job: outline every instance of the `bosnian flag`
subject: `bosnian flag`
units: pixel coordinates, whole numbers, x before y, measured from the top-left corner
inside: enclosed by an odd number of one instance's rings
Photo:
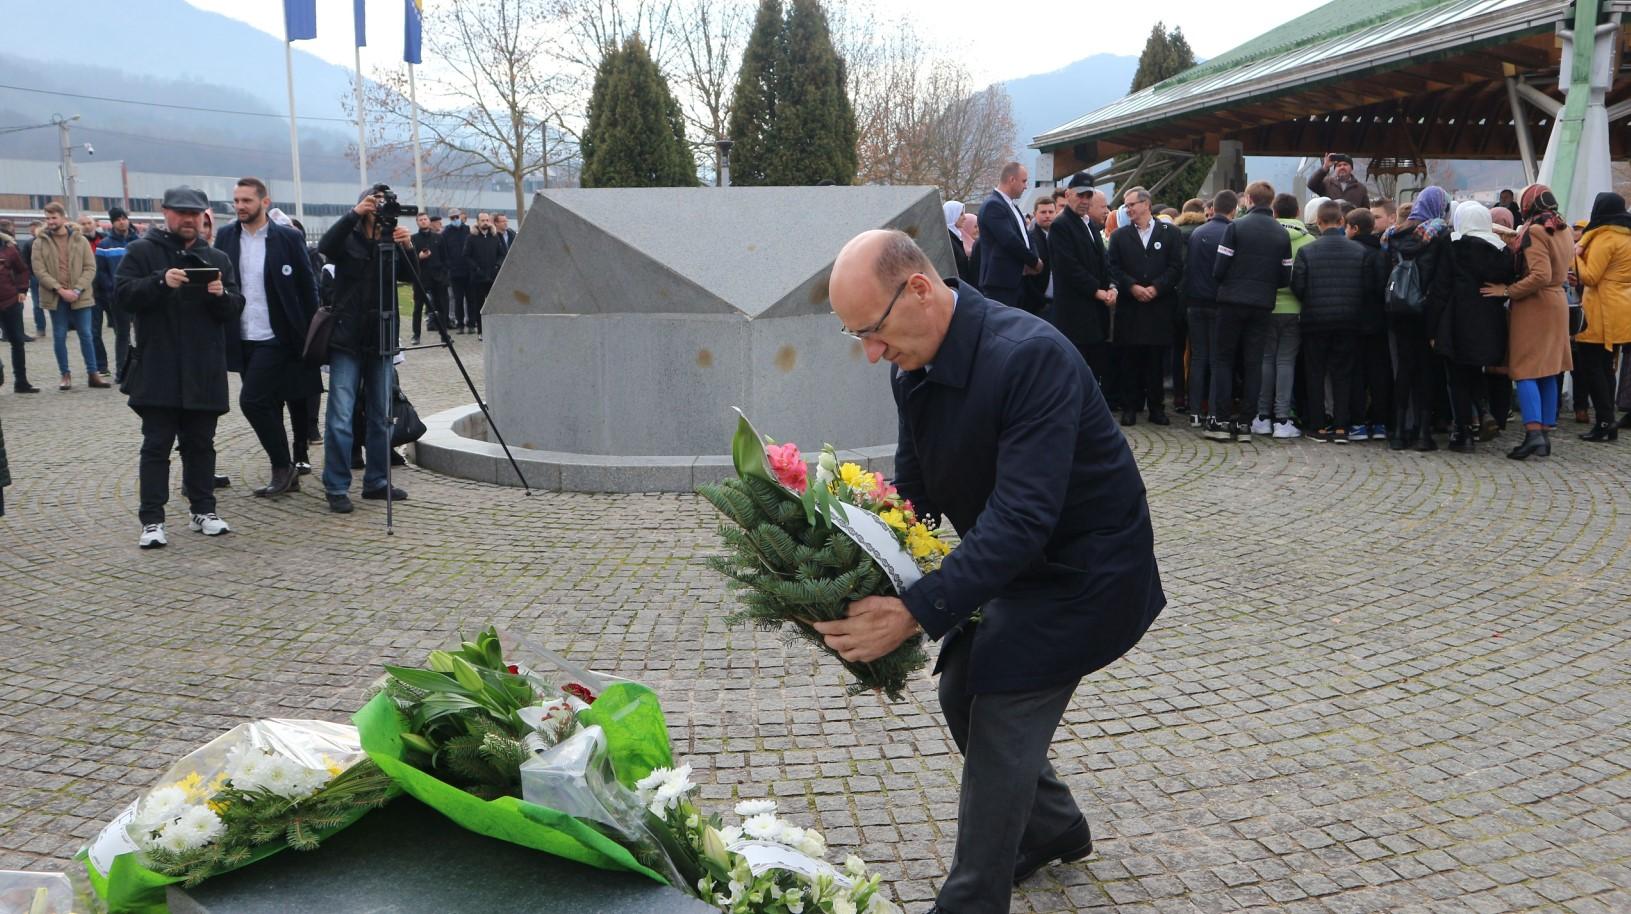
[[[411,64],[421,64],[421,40],[423,9],[423,0],[405,0],[404,39],[404,62]]]

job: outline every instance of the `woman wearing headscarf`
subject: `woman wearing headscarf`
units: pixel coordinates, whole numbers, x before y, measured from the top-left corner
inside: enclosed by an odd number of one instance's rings
[[[968,263],[967,272],[960,272],[959,277],[971,285],[977,285],[980,258],[978,252],[979,231],[976,214],[965,211],[957,220],[957,233],[959,237],[959,244]]]
[[[949,233],[951,245],[955,260],[957,276],[965,282],[974,285],[977,278],[972,270],[967,248],[958,227],[958,222],[964,211],[964,203],[957,201],[948,201],[943,204],[944,220]]]
[[[1447,307],[1427,313],[1429,333],[1434,350],[1445,360],[1454,425],[1449,446],[1453,452],[1472,452],[1480,418],[1475,402],[1484,392],[1484,367],[1503,364],[1507,353],[1507,318],[1505,298],[1484,296],[1480,290],[1485,285],[1510,283],[1516,279],[1515,264],[1506,243],[1493,232],[1490,210],[1474,200],[1460,203],[1454,211],[1452,245],[1454,268],[1453,293]]]
[[[1510,284],[1488,284],[1480,290],[1485,296],[1510,298],[1508,372],[1516,382],[1519,407],[1525,423],[1525,439],[1507,455],[1519,460],[1532,456],[1550,456],[1550,442],[1545,429],[1555,425],[1558,405],[1557,375],[1571,369],[1567,302],[1563,287],[1574,253],[1569,228],[1558,213],[1558,201],[1547,186],[1533,183],[1523,191],[1519,204],[1525,220],[1520,230],[1518,270],[1520,278]]]
[[[1432,434],[1433,391],[1444,386],[1443,362],[1435,357],[1430,344],[1428,316],[1444,312],[1454,294],[1454,268],[1450,228],[1445,219],[1448,199],[1441,187],[1428,186],[1415,198],[1408,220],[1389,228],[1381,240],[1390,271],[1396,271],[1402,262],[1413,261],[1422,298],[1421,312],[1396,302],[1390,291],[1387,306],[1390,335],[1396,355],[1394,421],[1389,431],[1389,447],[1396,451],[1413,445],[1418,452],[1438,449]]]
[[[1595,411],[1596,423],[1590,431],[1580,436],[1584,441],[1605,442],[1618,438],[1614,417],[1614,368],[1617,348],[1631,342],[1631,218],[1624,198],[1616,193],[1607,192],[1596,195],[1587,229],[1577,249],[1576,272],[1584,288],[1582,303],[1587,321],[1584,330],[1576,336],[1577,374]]]
[[[1504,207],[1498,206],[1490,210],[1492,229],[1497,236],[1501,238],[1508,248],[1513,251],[1517,250],[1518,235],[1516,228],[1516,223],[1511,211]]]

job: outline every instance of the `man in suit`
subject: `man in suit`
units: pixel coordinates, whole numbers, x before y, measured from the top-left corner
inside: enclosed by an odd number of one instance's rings
[[[984,201],[978,213],[980,245],[980,287],[985,296],[1017,308],[1021,302],[1023,277],[1040,273],[1041,259],[1031,245],[1023,215],[1015,202],[1024,192],[1028,179],[1027,169],[1019,162],[1008,162],[1001,171],[999,184]]]
[[[412,319],[412,346],[421,344],[422,317],[428,306],[430,329],[441,332],[447,320],[447,299],[448,277],[446,261],[444,256],[442,235],[434,229],[433,218],[421,211],[416,220],[418,230],[412,237],[418,271],[418,282],[414,287],[414,307]]]
[[[965,760],[956,853],[931,914],[995,914],[1007,911],[1013,884],[1055,860],[1077,860],[1091,853],[1091,832],[1073,798],[1046,760],[1052,736],[1082,677],[1112,662],[1134,647],[1164,605],[1144,485],[1132,456],[1079,353],[1058,331],[1034,315],[996,304],[960,280],[941,280],[934,265],[905,233],[877,229],[851,239],[834,262],[829,287],[834,311],[871,361],[889,359],[900,431],[894,482],[925,518],[948,517],[964,538],[938,571],[929,573],[898,597],[870,597],[850,604],[844,619],[816,624],[829,645],[848,660],[865,662],[883,656],[919,631],[944,642],[937,666],[942,712]]]
[[[309,323],[318,309],[317,283],[302,232],[270,220],[267,184],[253,176],[239,179],[232,199],[237,220],[219,230],[215,246],[235,264],[245,301],[239,320],[226,325],[227,368],[241,373],[240,407],[271,462],[271,481],[252,493],[259,497],[299,491],[299,475],[294,463],[308,464],[308,439],[312,418],[308,413],[313,395],[322,391],[319,369],[305,364],[302,356]],[[294,436],[293,450],[282,419],[287,405]]]
[[[1129,220],[1111,236],[1107,254],[1108,270],[1119,291],[1113,344],[1117,347],[1123,380],[1121,425],[1135,425],[1138,411],[1147,405],[1151,422],[1159,426],[1171,423],[1164,409],[1164,368],[1167,350],[1173,343],[1173,325],[1183,273],[1184,238],[1178,227],[1154,218],[1148,190],[1135,186],[1123,194]]]
[[[1040,272],[1023,278],[1024,297],[1022,307],[1030,313],[1042,316],[1049,310],[1054,296],[1054,289],[1050,266],[1051,258],[1049,243],[1050,232],[1057,215],[1053,197],[1039,195],[1034,202],[1028,234],[1032,248],[1037,252],[1042,264]]]
[[[462,331],[466,326],[472,326],[468,312],[469,273],[465,255],[465,247],[472,233],[471,228],[466,222],[462,210],[455,208],[449,214],[448,224],[442,234],[442,255],[448,270],[450,291],[449,314],[451,328]]]
[[[1099,373],[1103,366],[1093,364],[1096,351],[1106,340],[1104,329],[1107,318],[1106,309],[1116,302],[1116,289],[1109,279],[1105,261],[1105,251],[1096,227],[1087,219],[1095,194],[1091,178],[1084,174],[1073,175],[1067,190],[1067,206],[1053,224],[1049,239],[1050,267],[1054,285],[1053,323],[1088,361],[1101,385],[1104,379]]]

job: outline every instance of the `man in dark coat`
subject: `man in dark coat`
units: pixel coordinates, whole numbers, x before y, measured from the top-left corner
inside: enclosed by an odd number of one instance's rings
[[[381,350],[381,310],[395,308],[394,289],[382,293],[378,280],[383,257],[395,256],[397,275],[406,275],[411,266],[411,233],[399,224],[387,238],[376,215],[384,199],[371,189],[322,235],[318,249],[335,271],[330,293],[335,316],[329,351],[330,387],[325,418],[325,453],[322,479],[329,508],[334,513],[350,513],[355,509],[350,497],[354,413],[361,398],[365,420],[363,499],[405,501],[408,493],[389,484],[390,399],[396,382],[390,354]],[[386,341],[393,349],[396,341]]]
[[[1261,360],[1278,290],[1289,284],[1292,261],[1290,235],[1274,217],[1271,206],[1275,193],[1269,182],[1257,181],[1246,188],[1250,211],[1227,226],[1218,246],[1212,274],[1217,281],[1218,313],[1212,336],[1213,371],[1209,399],[1210,414],[1202,432],[1209,440],[1249,442],[1261,384]],[[1245,382],[1238,412],[1234,407],[1233,369],[1238,354],[1243,357]]]
[[[201,239],[201,217],[210,204],[202,191],[184,186],[165,191],[162,205],[167,227],[153,230],[129,245],[115,276],[118,303],[132,315],[136,339],[122,388],[132,409],[142,418],[139,518],[144,528],[138,543],[143,549],[166,546],[164,507],[169,497],[169,455],[180,440],[183,491],[190,501],[190,529],[213,537],[231,530],[217,514],[214,493],[214,438],[218,417],[230,410],[224,329],[237,321],[244,305],[231,259]],[[213,278],[203,272],[189,274],[187,270],[215,270]]]
[[[414,288],[414,306],[412,322],[412,345],[419,345],[421,341],[422,315],[427,305],[430,311],[429,323],[432,330],[441,331],[447,320],[448,307],[447,294],[449,280],[444,252],[443,235],[433,230],[431,217],[421,211],[417,219],[418,231],[412,235],[419,281]]]
[[[1135,186],[1123,194],[1130,221],[1112,233],[1107,254],[1108,270],[1118,290],[1113,345],[1118,349],[1123,376],[1121,426],[1135,425],[1138,411],[1147,403],[1151,422],[1160,426],[1171,423],[1165,412],[1163,382],[1167,348],[1172,345],[1174,318],[1183,278],[1185,241],[1179,228],[1153,217],[1149,191]]]
[[[128,314],[118,306],[116,298],[115,277],[119,263],[130,243],[141,237],[130,223],[127,211],[120,207],[113,207],[109,209],[110,230],[104,234],[94,251],[97,265],[96,298],[115,330],[114,379],[116,383],[122,381],[123,364],[129,350],[131,321]],[[100,340],[101,329],[98,321],[93,319],[93,331]]]
[[[895,597],[871,597],[849,604],[845,619],[816,624],[830,646],[848,660],[866,662],[884,655],[920,631],[943,643],[937,666],[941,709],[965,761],[954,862],[931,912],[1007,912],[1013,884],[1056,860],[1078,860],[1092,852],[1089,825],[1047,759],[1052,736],[1082,677],[1118,659],[1136,644],[1164,606],[1144,483],[1080,353],[1058,331],[1034,315],[996,304],[959,280],[941,280],[931,262],[904,232],[865,232],[846,245],[834,263],[830,283],[833,308],[873,363],[884,357],[894,364],[891,385],[900,422],[895,484],[925,518],[947,517],[964,538],[943,564]]]
[[[252,494],[265,497],[300,490],[295,463],[307,464],[310,397],[322,391],[318,368],[304,364],[303,353],[308,327],[318,308],[317,282],[301,231],[270,221],[267,185],[258,178],[247,177],[238,180],[234,193],[236,220],[218,231],[215,245],[235,263],[246,301],[239,325],[227,328],[228,367],[241,373],[240,407],[271,462],[271,482]],[[285,405],[289,410],[294,440],[293,451],[283,420]]]
[[[1208,397],[1211,372],[1218,369],[1212,353],[1213,336],[1217,313],[1217,282],[1213,275],[1218,247],[1238,207],[1238,195],[1226,188],[1215,195],[1212,202],[1212,215],[1190,233],[1186,246],[1186,262],[1183,304],[1187,310],[1190,345],[1188,404],[1191,428],[1200,428],[1208,411],[1203,407]],[[1223,366],[1223,370],[1232,370],[1232,366]]]
[[[999,184],[984,201],[978,213],[980,286],[986,296],[1016,308],[1021,302],[1023,277],[1041,272],[1040,256],[1031,246],[1023,216],[1015,202],[1024,192],[1028,179],[1027,169],[1019,162],[1008,162],[1001,171]]]
[[[465,221],[463,211],[456,208],[450,211],[447,225],[442,232],[443,249],[442,254],[448,270],[450,291],[449,306],[450,329],[463,330],[467,325],[468,268],[465,258],[465,245],[472,232],[470,227]]]
[[[1319,236],[1295,255],[1290,288],[1303,307],[1300,316],[1301,349],[1310,401],[1305,404],[1305,420],[1316,425],[1318,440],[1339,444],[1348,444],[1351,416],[1351,387],[1357,360],[1360,323],[1367,301],[1375,295],[1378,270],[1375,253],[1347,237],[1339,203],[1328,201],[1319,206],[1315,217]],[[1328,380],[1332,392],[1331,427],[1320,427],[1325,417],[1324,396]]]
[[[1053,255],[1052,271],[1055,289],[1054,324],[1075,345],[1097,376],[1103,366],[1093,364],[1096,351],[1105,341],[1106,308],[1116,301],[1117,292],[1109,277],[1104,248],[1096,226],[1087,219],[1096,195],[1088,175],[1078,174],[1071,179],[1065,210],[1054,222],[1050,238],[1050,251]],[[1101,376],[1097,378],[1101,387],[1105,379]]]
[[[1345,218],[1348,237],[1372,252],[1378,276],[1374,277],[1372,294],[1366,299],[1357,331],[1356,367],[1350,386],[1350,441],[1386,438],[1391,417],[1393,396],[1391,351],[1387,331],[1384,296],[1386,266],[1372,210],[1354,209]]]
[[[481,338],[482,324],[481,317],[486,298],[501,268],[504,256],[503,237],[497,231],[488,213],[480,213],[477,226],[466,242],[464,257],[468,280],[468,315],[466,325],[467,331],[472,330]]]
[[[1340,153],[1326,153],[1321,166],[1309,178],[1307,184],[1310,193],[1339,201],[1346,200],[1355,207],[1368,208],[1370,204],[1366,187],[1353,173],[1353,161],[1348,155]]]
[[[1022,308],[1033,314],[1044,316],[1050,311],[1054,293],[1054,287],[1051,271],[1050,234],[1057,215],[1055,204],[1051,196],[1038,196],[1033,204],[1032,222],[1028,230],[1029,241],[1041,260],[1041,269],[1038,273],[1023,277],[1023,289]]]

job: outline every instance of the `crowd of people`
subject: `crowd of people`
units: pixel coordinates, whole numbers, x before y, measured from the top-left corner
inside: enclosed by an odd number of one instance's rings
[[[49,203],[20,239],[14,224],[0,219],[0,334],[10,346],[12,390],[21,395],[41,392],[28,378],[27,345],[43,336],[49,314],[61,391],[74,387],[67,337],[76,338],[88,388],[119,388],[141,420],[139,546],[164,547],[171,452],[179,450],[190,529],[211,537],[231,531],[216,509],[215,490],[231,483],[216,471],[215,435],[218,418],[230,410],[227,373],[241,374],[239,405],[269,461],[270,481],[252,494],[266,498],[300,490],[300,477],[311,474],[310,444],[324,444],[321,480],[331,512],[350,513],[352,470],[363,469],[362,498],[406,500],[407,492],[389,484],[388,465],[403,461],[391,446],[390,398],[397,395],[398,340],[382,338],[380,314],[396,312],[395,296],[383,292],[376,276],[387,251],[395,258],[398,281],[414,288],[411,345],[420,345],[423,331],[481,334],[483,305],[516,236],[505,215],[481,213],[472,227],[456,207],[446,216],[418,213],[416,233],[384,216],[390,189],[376,184],[312,246],[301,224],[271,206],[265,182],[246,176],[234,188],[231,219],[216,231],[214,210],[203,192],[183,185],[164,193],[162,221],[139,231],[122,208],[109,209],[105,225],[88,213],[71,221],[61,203]],[[111,362],[104,341],[104,320],[113,325],[114,350]],[[35,334],[25,326],[32,298]]]
[[[1199,434],[1216,441],[1313,438],[1323,442],[1386,441],[1392,449],[1436,450],[1445,432],[1450,451],[1470,452],[1506,429],[1515,405],[1525,435],[1507,454],[1514,459],[1549,456],[1566,389],[1587,443],[1612,443],[1631,421],[1631,216],[1620,194],[1598,194],[1588,219],[1570,226],[1545,185],[1501,191],[1495,205],[1451,200],[1442,187],[1426,186],[1408,204],[1372,198],[1345,155],[1331,154],[1307,182],[1315,196],[1305,204],[1263,182],[1162,208],[1145,187],[1129,187],[1111,199],[1083,172],[1035,199],[1028,214],[1017,205],[1029,182],[1025,166],[1010,162],[976,212],[956,201],[944,205],[958,276],[989,298],[1045,317],[1078,347],[1123,426],[1172,423],[1165,408],[1169,379],[1173,405]]]

